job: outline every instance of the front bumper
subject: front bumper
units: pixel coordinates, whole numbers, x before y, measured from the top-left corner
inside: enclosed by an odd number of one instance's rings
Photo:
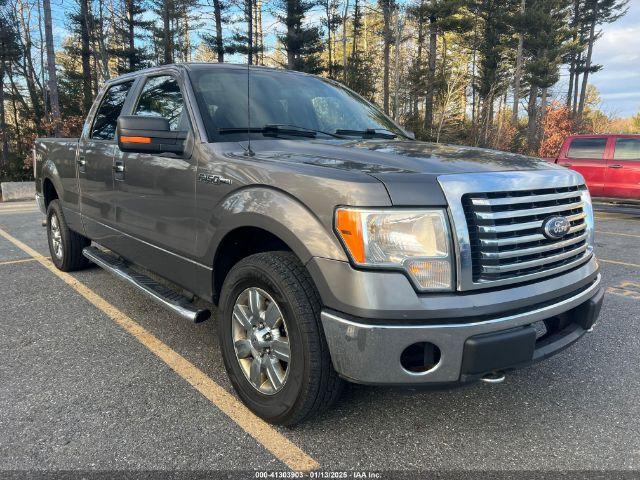
[[[442,323],[422,325],[367,324],[366,321],[324,310],[321,316],[334,367],[339,374],[350,381],[367,384],[427,384],[448,383],[473,380],[493,371],[511,369],[527,365],[556,353],[576,341],[593,326],[599,313],[604,293],[600,285],[601,279],[599,273],[592,282],[560,300],[508,315],[481,321],[465,323]],[[401,365],[401,356],[406,348],[420,342],[428,342],[438,347],[440,354],[439,360],[433,368],[424,372],[409,371]],[[545,320],[555,327],[546,335],[537,339],[533,324]]]

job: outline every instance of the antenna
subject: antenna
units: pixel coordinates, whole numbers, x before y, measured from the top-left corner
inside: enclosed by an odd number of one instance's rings
[[[251,122],[250,105],[251,101],[250,96],[251,91],[250,88],[250,68],[252,61],[252,56],[253,50],[252,39],[253,31],[251,13],[251,5],[249,2],[248,19],[249,17],[248,26],[248,32],[249,44],[247,62],[247,131],[248,143],[247,148],[245,151],[245,156],[251,157],[255,155],[251,148]]]

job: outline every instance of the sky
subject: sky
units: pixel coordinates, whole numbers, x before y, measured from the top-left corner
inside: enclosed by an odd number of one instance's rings
[[[602,35],[595,45],[593,55],[593,62],[605,66],[602,70],[589,76],[589,82],[597,87],[602,99],[601,109],[610,115],[624,117],[631,116],[640,111],[640,0],[629,0],[628,13],[615,23],[602,26]],[[68,11],[75,7],[75,0],[52,0],[55,43],[59,45],[68,33],[66,28]],[[564,68],[561,80],[553,90],[556,95],[563,95],[567,91],[568,73]],[[264,14],[265,32],[273,31],[276,26],[273,17]],[[319,12],[313,12],[312,16],[317,17]],[[317,22],[317,18],[311,20]]]
[[[603,26],[603,34],[594,47],[593,58],[595,63],[605,66],[601,71],[589,77],[589,82],[595,85],[600,92],[603,101],[601,108],[608,113],[624,117],[632,115],[640,111],[640,0],[630,0],[628,13],[615,23]]]

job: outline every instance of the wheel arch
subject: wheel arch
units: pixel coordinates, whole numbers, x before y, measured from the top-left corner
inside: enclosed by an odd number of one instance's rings
[[[212,261],[212,289],[213,297],[216,303],[224,278],[236,262],[254,253],[277,250],[293,252],[303,265],[316,256],[347,261],[346,255],[333,232],[328,230],[314,213],[298,200],[286,193],[273,189],[260,187],[241,190],[226,198],[215,212],[212,223],[219,226],[215,230],[216,234],[209,248],[208,256]]]
[[[51,160],[47,160],[42,168],[42,193],[44,197],[45,207],[46,209],[50,202],[55,199],[61,199],[61,195],[63,191],[62,185],[56,166]]]

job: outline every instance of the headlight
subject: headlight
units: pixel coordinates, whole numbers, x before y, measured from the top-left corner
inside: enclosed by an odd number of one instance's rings
[[[584,207],[583,208],[586,215],[585,221],[586,225],[587,238],[586,240],[589,250],[593,251],[595,244],[595,235],[594,216],[591,197],[588,190],[585,186],[581,192],[581,198],[584,203]]]
[[[379,210],[352,208],[339,208],[336,212],[335,224],[337,233],[342,240],[353,262],[359,266],[404,269],[420,290],[451,290],[453,284],[452,275],[452,258],[447,218],[444,210]]]

